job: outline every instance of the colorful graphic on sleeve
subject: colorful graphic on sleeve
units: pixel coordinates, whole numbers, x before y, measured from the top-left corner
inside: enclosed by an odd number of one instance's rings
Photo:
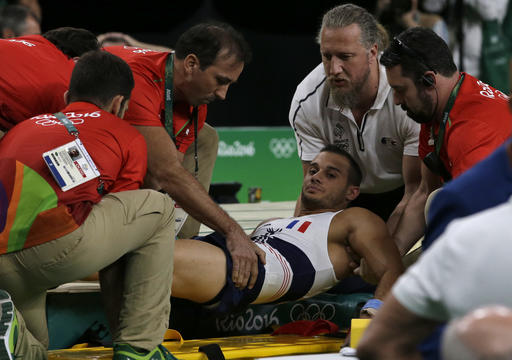
[[[61,236],[72,231],[78,227],[64,205],[58,206],[58,197],[51,185],[35,171],[15,159],[1,159],[0,164],[0,254],[12,252],[43,243]]]

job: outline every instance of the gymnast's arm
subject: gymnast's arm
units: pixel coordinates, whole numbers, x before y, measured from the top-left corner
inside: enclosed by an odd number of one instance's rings
[[[344,210],[335,216],[329,233],[330,241],[332,236],[342,244],[346,245],[361,259],[361,263],[365,263],[370,273],[374,274],[378,280],[378,284],[375,293],[375,298],[382,300],[387,294],[396,280],[403,272],[403,265],[396,245],[393,241],[383,220],[373,213],[365,209],[355,207]],[[364,280],[366,274],[361,274]]]

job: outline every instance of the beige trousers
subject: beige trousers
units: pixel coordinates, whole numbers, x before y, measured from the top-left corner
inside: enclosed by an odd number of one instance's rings
[[[197,179],[202,186],[208,191],[209,189],[217,155],[219,138],[216,129],[205,123],[198,136],[198,159],[199,169]],[[190,216],[188,216],[179,233],[178,234],[178,238],[191,238],[197,235],[201,224],[195,219]],[[191,144],[184,155],[183,165],[190,173],[194,174],[195,167],[194,150],[194,144]]]
[[[100,270],[100,279],[106,314],[109,322],[114,343],[123,343],[149,350],[161,343],[168,324],[170,309],[170,293],[172,277],[174,241],[174,208],[168,196],[152,190],[135,190],[106,195],[100,203],[96,204],[84,223],[75,231],[65,236],[37,246],[0,256],[0,287],[10,293],[16,307],[21,329],[15,351],[16,358],[45,359],[49,340],[45,313],[46,290],[82,278]]]

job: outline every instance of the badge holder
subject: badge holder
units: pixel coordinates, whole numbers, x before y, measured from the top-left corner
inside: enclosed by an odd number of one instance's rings
[[[184,209],[180,207],[176,202],[175,205],[175,234],[177,238],[177,235],[181,229],[188,216]]]
[[[43,159],[47,165],[54,178],[59,186],[64,192],[93,179],[98,178],[100,174],[95,164],[79,138],[79,133],[74,125],[63,113],[59,112],[54,115],[66,128],[71,135],[75,136],[75,140],[46,152],[42,154]],[[103,184],[100,179],[100,185],[97,190],[101,194],[103,190]]]

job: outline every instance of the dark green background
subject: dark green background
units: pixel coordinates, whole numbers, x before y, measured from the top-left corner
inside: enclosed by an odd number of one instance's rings
[[[248,202],[248,187],[260,187],[262,191],[262,201],[288,201],[297,199],[302,183],[302,166],[297,154],[296,143],[292,129],[288,127],[250,127],[230,128],[218,127],[219,137],[219,151],[211,183],[224,182],[240,182],[242,187],[237,194],[238,200],[242,203]]]

